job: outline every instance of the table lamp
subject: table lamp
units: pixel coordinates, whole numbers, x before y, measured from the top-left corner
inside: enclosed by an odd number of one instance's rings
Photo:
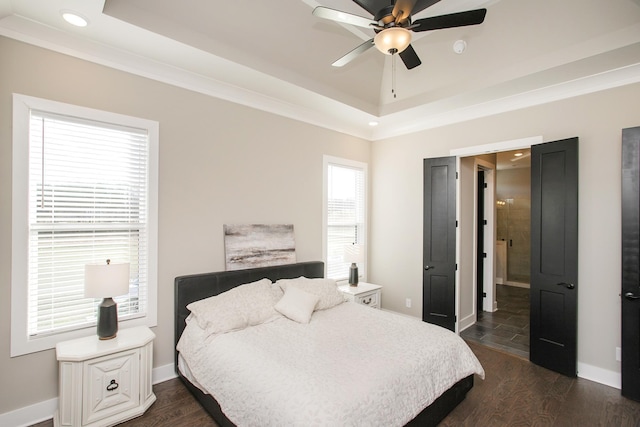
[[[350,267],[349,276],[349,282],[350,286],[357,287],[358,283],[358,271],[357,262],[364,262],[364,254],[363,245],[354,244],[344,246],[343,260],[352,263]]]
[[[97,320],[97,334],[100,340],[108,340],[116,337],[118,328],[117,309],[117,305],[112,297],[121,295],[128,294],[129,290],[129,263],[111,263],[108,258],[105,264],[91,264],[85,265],[85,297],[98,298],[104,298],[98,307]]]

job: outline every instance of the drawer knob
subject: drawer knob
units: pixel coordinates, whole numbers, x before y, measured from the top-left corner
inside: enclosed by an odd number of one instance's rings
[[[363,303],[368,305],[369,304],[370,304],[372,300],[371,296],[368,300],[363,300]]]
[[[119,386],[119,385],[114,378],[110,382],[110,384],[106,386],[107,391],[111,391],[116,390]]]

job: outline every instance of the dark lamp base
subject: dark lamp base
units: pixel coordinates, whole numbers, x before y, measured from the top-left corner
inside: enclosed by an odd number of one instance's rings
[[[117,309],[117,305],[113,299],[110,297],[104,299],[98,307],[97,320],[97,334],[100,340],[108,340],[116,337],[118,329]]]
[[[349,278],[349,282],[350,286],[355,287],[357,287],[358,283],[358,268],[356,264],[352,263],[350,267]]]

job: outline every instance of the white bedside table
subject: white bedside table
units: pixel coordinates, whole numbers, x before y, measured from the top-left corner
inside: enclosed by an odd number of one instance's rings
[[[359,281],[358,286],[354,287],[347,284],[337,287],[345,296],[347,300],[372,307],[373,308],[380,309],[381,290],[382,286]]]
[[[152,389],[152,382],[153,340],[155,336],[147,326],[119,330],[116,338],[109,340],[99,340],[97,335],[58,343],[56,347],[57,360],[59,361],[59,409],[54,416],[54,427],[99,427],[112,426],[143,414],[156,399]]]

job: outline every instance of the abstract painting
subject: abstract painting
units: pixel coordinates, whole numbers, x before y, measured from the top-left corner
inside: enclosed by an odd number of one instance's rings
[[[294,231],[292,224],[264,224],[230,225],[224,224],[224,231],[226,271],[260,267],[296,263]]]

